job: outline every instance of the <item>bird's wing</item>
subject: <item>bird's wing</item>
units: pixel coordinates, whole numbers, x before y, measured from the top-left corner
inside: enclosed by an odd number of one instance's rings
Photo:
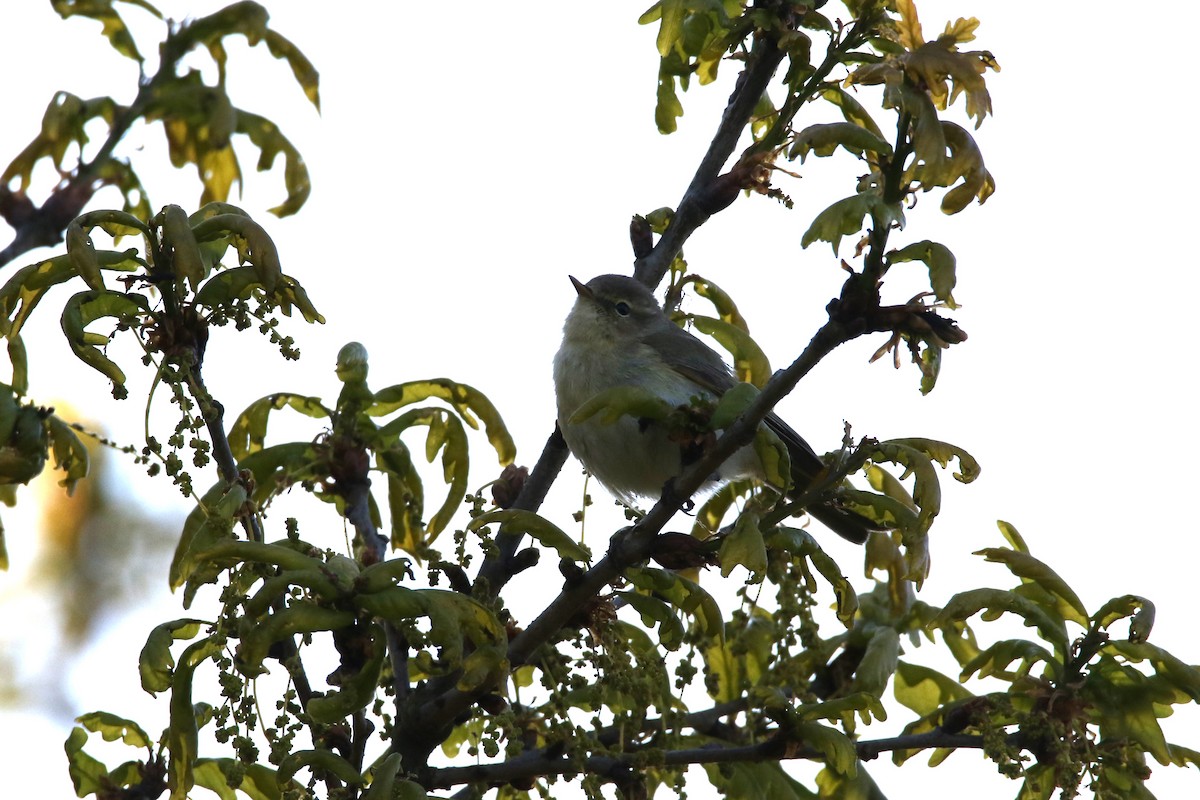
[[[729,368],[720,356],[699,339],[672,323],[656,330],[645,338],[644,342],[665,358],[673,369],[699,386],[718,396],[733,386],[736,382]],[[772,412],[763,421],[784,443],[788,449],[792,467],[793,493],[803,492],[825,469],[825,464],[809,444],[777,415]],[[835,503],[824,501],[813,505],[808,509],[811,514],[837,533],[850,541],[861,544],[866,540],[868,532],[885,527],[852,511],[842,508]]]
[[[672,323],[669,328],[660,328],[645,338],[646,343],[665,356],[671,367],[700,386],[719,396],[733,386],[736,382],[727,365],[719,355],[699,339]],[[811,483],[824,467],[824,464],[809,444],[793,429],[772,412],[764,422],[787,446],[792,463],[793,480],[800,490]]]
[[[672,368],[715,396],[721,396],[736,383],[729,368],[719,355],[699,339],[673,323],[668,323],[659,327],[644,338],[645,344],[655,350]]]

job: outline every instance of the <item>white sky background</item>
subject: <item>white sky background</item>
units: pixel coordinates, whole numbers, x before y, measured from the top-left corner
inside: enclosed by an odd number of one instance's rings
[[[1195,638],[1194,564],[1200,551],[1188,461],[1195,451],[1192,326],[1200,265],[1191,249],[1190,161],[1178,126],[1189,104],[1175,77],[1190,74],[1188,48],[1171,44],[1171,32],[1196,29],[1200,8],[1162,2],[1115,14],[1094,5],[924,1],[917,4],[928,36],[959,15],[983,20],[974,46],[994,52],[1004,72],[987,75],[996,113],[975,134],[999,189],[987,203],[946,219],[937,192],[922,196],[894,246],[929,238],[948,244],[958,257],[957,319],[971,339],[947,352],[937,389],[921,398],[915,368],[866,363],[882,336],[865,337],[838,350],[806,379],[780,410],[820,451],[837,446],[844,418],[859,436],[925,436],[962,445],[984,465],[981,479],[963,487],[943,473],[943,511],[932,531],[933,571],[921,597],[939,605],[956,591],[980,585],[1010,588],[1016,579],[970,552],[1003,543],[994,520],[1008,519],[1094,610],[1111,596],[1146,595],[1159,606],[1152,640],[1188,662],[1200,661]],[[380,4],[350,3],[271,3],[272,26],[299,45],[321,71],[322,114],[310,108],[284,65],[261,48],[229,47],[233,102],[278,122],[309,163],[314,195],[297,217],[276,221],[264,211],[283,199],[281,174],[257,175],[247,150],[245,208],[268,227],[288,273],[299,279],[329,322],[322,330],[285,322],[304,354],[299,365],[283,363],[264,340],[216,331],[208,356],[208,381],[231,414],[273,390],[336,396],[333,361],[343,342],[361,340],[371,353],[372,387],[443,374],[478,387],[497,404],[518,444],[520,462],[533,466],[554,417],[550,364],[573,293],[566,277],[630,271],[629,217],[677,202],[710,138],[736,71],[725,64],[719,85],[691,88],[678,134],[663,138],[654,128],[655,30],[635,25],[647,1],[598,4],[531,3]],[[820,209],[851,192],[862,165],[841,153],[799,167],[805,179],[776,181],[797,203],[792,212],[763,197],[741,198],[694,236],[685,250],[691,268],[731,292],[776,368],[787,366],[818,326],[843,277],[827,243],[800,250],[800,236]],[[0,160],[27,144],[54,90],[131,100],[136,70],[108,47],[91,20],[60,21],[46,2],[29,1],[0,10],[6,37]],[[139,618],[90,650],[63,693],[70,708],[3,710],[0,765],[46,763],[45,771],[22,768],[5,796],[71,797],[62,747],[73,714],[100,708],[135,717],[153,707],[136,689],[136,655],[151,625],[183,614],[163,591]],[[140,430],[140,406],[109,401],[107,382],[72,363],[59,334],[54,294],[35,315],[48,343],[27,332],[34,398],[70,397],[127,441]],[[1012,797],[1018,788],[968,753],[935,770],[876,762],[869,767],[890,797],[959,792],[965,779],[978,800]],[[13,637],[24,625],[11,603],[34,537],[6,510],[13,573],[0,577],[0,647],[18,648],[36,665],[43,636]],[[200,189],[190,173],[144,175],[154,202],[195,207]],[[1161,799],[1196,795],[1200,776],[1154,765],[1150,787]],[[562,523],[578,501],[582,477],[570,461],[544,510]],[[921,287],[920,265],[899,265],[887,282],[885,299],[901,303]],[[587,536],[594,550],[616,521],[598,488]],[[1168,737],[1196,748],[1200,717],[1192,707],[1169,722]],[[134,500],[184,508],[162,480],[131,487]],[[144,145],[139,163],[166,163],[157,127],[122,146]],[[221,3],[163,1],[159,8],[173,17],[204,14]],[[836,541],[828,547],[861,587],[855,552]],[[476,486],[488,478],[486,443],[475,438]],[[146,24],[142,49],[153,53],[157,30]],[[131,7],[125,18],[147,24],[148,16]],[[52,253],[31,253],[9,270]]]

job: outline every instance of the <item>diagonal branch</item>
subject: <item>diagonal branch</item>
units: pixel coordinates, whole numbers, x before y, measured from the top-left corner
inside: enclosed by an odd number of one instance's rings
[[[732,153],[751,118],[754,110],[785,55],[773,40],[761,36],[756,42],[750,54],[746,68],[740,74],[713,139],[676,209],[670,223],[651,252],[635,261],[634,277],[649,287],[657,286],[686,241],[711,215],[704,202],[714,182]]]

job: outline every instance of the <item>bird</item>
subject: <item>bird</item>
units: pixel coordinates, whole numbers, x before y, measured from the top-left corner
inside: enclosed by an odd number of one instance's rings
[[[607,425],[594,418],[572,422],[572,416],[587,401],[604,391],[626,386],[641,389],[674,406],[689,406],[695,397],[714,401],[738,383],[724,359],[699,339],[670,320],[648,287],[631,277],[607,273],[584,283],[569,275],[578,296],[564,323],[562,343],[555,357],[553,367],[559,428],[570,450],[594,478],[621,501],[634,506],[638,498],[659,498],[665,485],[700,456],[662,421],[624,416]],[[762,422],[787,446],[792,467],[792,496],[803,492],[826,469],[823,461],[799,434],[772,411]],[[883,529],[879,523],[837,504],[835,497],[822,498],[807,509],[810,515],[847,540],[861,545],[872,530]],[[710,486],[744,477],[764,478],[761,462],[751,445],[732,453],[706,485]]]

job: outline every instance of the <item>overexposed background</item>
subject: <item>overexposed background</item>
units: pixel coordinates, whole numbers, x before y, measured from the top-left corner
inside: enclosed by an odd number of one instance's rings
[[[1192,320],[1200,264],[1191,249],[1190,161],[1184,136],[1190,51],[1171,37],[1200,24],[1200,7],[1159,1],[1118,13],[1081,12],[1075,5],[924,1],[918,7],[928,36],[959,15],[982,19],[975,46],[994,52],[1004,72],[987,75],[996,113],[975,134],[999,189],[987,203],[947,219],[937,210],[938,193],[922,196],[895,245],[928,238],[946,243],[958,257],[957,318],[971,340],[947,352],[937,390],[921,398],[915,368],[865,363],[882,339],[862,338],[831,355],[780,408],[819,451],[837,446],[844,418],[859,436],[928,436],[962,445],[984,465],[981,479],[964,488],[945,476],[943,512],[933,530],[933,571],[921,597],[937,605],[964,587],[1013,585],[1011,575],[970,552],[1002,543],[994,520],[1010,520],[1093,609],[1112,596],[1140,593],[1159,605],[1153,640],[1189,663],[1200,661],[1195,638],[1194,565],[1200,550],[1188,461],[1197,448]],[[314,195],[297,217],[274,221],[264,211],[282,200],[281,174],[253,174],[254,152],[245,152],[246,191],[238,203],[268,227],[284,261],[329,321],[322,330],[288,323],[304,355],[299,364],[282,362],[267,343],[217,330],[209,347],[207,380],[231,414],[272,390],[335,396],[334,357],[345,341],[361,340],[371,353],[372,387],[444,374],[484,390],[506,418],[524,464],[532,465],[553,425],[550,361],[574,293],[565,277],[630,271],[629,217],[677,202],[710,138],[736,73],[727,63],[716,86],[691,88],[678,134],[663,138],[654,128],[655,28],[636,25],[643,3],[383,4],[349,0],[338,4],[269,3],[273,27],[294,41],[321,71],[322,114],[309,107],[284,64],[236,39],[229,47],[234,103],[278,122],[309,163]],[[150,626],[184,614],[164,585],[162,569],[187,506],[170,485],[112,457],[108,496],[114,509],[151,507],[166,532],[80,556],[97,567],[91,594],[55,582],[55,543],[37,536],[34,491],[22,490],[18,508],[3,510],[12,567],[0,580],[0,779],[6,796],[71,797],[62,744],[76,714],[101,708],[138,719],[156,736],[162,711],[137,686],[136,657]],[[827,243],[801,250],[799,237],[822,207],[851,193],[861,165],[843,153],[804,164],[800,182],[780,175],[776,183],[797,201],[792,212],[763,197],[742,198],[699,231],[685,248],[690,267],[730,291],[777,368],[786,365],[806,344],[843,277]],[[133,98],[137,67],[113,52],[90,20],[61,21],[46,2],[26,0],[0,10],[6,38],[0,156],[5,162],[30,140],[54,91]],[[142,408],[110,400],[107,381],[78,369],[56,326],[64,292],[51,296],[27,329],[33,398],[99,421],[120,442],[138,442]],[[958,795],[966,779],[979,800],[1013,797],[1016,787],[964,752],[935,770],[869,765],[886,794]],[[200,190],[191,173],[168,170],[143,176],[155,204],[197,205]],[[571,461],[556,484],[547,513],[562,521],[578,503],[583,478]],[[1196,796],[1200,776],[1154,765],[1151,787],[1162,798]],[[143,164],[167,163],[158,127],[134,131],[121,149]],[[886,288],[893,303],[907,299],[920,284],[916,265],[897,267]],[[152,57],[159,23],[132,5],[121,10]],[[1168,721],[1169,738],[1196,746],[1200,723],[1194,707]],[[177,20],[221,7],[210,0],[163,0],[159,8]],[[143,576],[121,574],[122,554],[135,546],[151,556]],[[618,523],[599,496],[588,543]],[[78,602],[102,602],[99,616],[77,625]],[[126,353],[132,396],[149,382]],[[829,549],[851,571],[858,556],[836,541]],[[478,486],[493,468],[477,438]],[[45,257],[62,248],[31,253],[5,272]],[[530,608],[537,608],[539,584],[525,582]]]

